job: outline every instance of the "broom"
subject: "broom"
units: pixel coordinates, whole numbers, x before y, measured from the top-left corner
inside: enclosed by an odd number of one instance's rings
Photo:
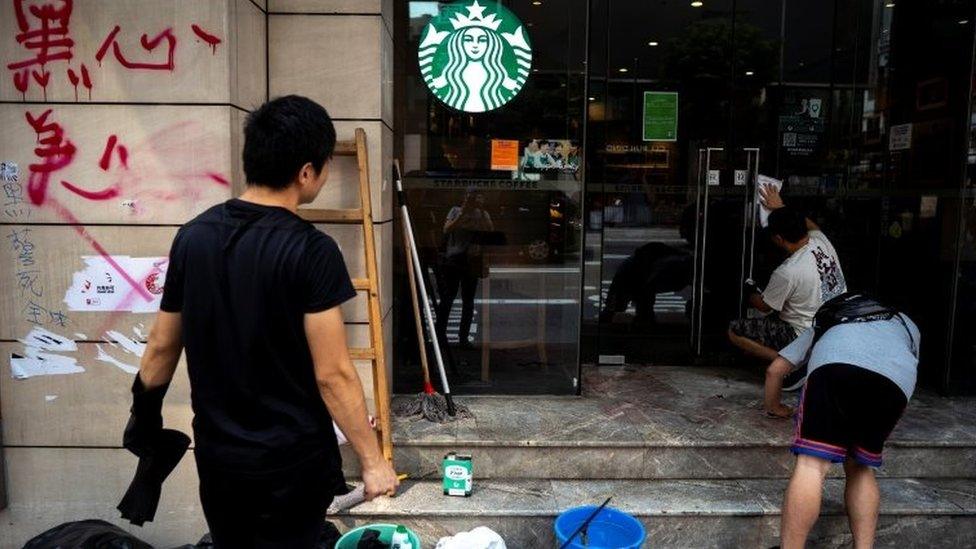
[[[397,197],[401,210],[403,226],[405,252],[407,256],[407,268],[420,357],[424,380],[424,390],[413,398],[398,400],[393,407],[394,414],[401,417],[421,416],[428,421],[443,423],[459,416],[463,418],[472,417],[470,412],[466,407],[456,405],[451,395],[428,298],[424,279],[418,275],[422,272],[409,215],[402,191],[402,178],[398,161],[394,160]],[[423,310],[430,342],[433,349],[445,395],[437,394],[431,382],[424,337],[424,325],[421,321],[421,301],[423,305]]]

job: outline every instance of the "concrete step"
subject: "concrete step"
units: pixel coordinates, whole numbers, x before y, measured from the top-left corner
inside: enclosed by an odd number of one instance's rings
[[[403,523],[420,534],[425,547],[434,545],[439,538],[484,525],[498,532],[512,548],[554,547],[553,521],[562,510],[581,505],[598,504],[613,495],[612,506],[637,516],[648,529],[647,547],[769,547],[777,545],[784,480],[648,480],[632,481],[610,480],[476,480],[471,498],[443,497],[439,481],[407,481],[395,499],[381,499],[358,507],[339,517],[330,517],[348,528],[376,522]],[[882,507],[878,530],[878,547],[932,547],[934,542],[943,547],[972,547],[976,536],[976,481],[969,479],[881,479]],[[811,536],[812,545],[819,547],[843,547],[852,544],[843,512],[843,483],[833,478],[826,485],[822,516]]]
[[[736,369],[651,367],[643,369],[599,368],[599,374],[587,373],[588,395],[581,397],[469,397],[457,399],[469,407],[475,417],[440,425],[417,418],[396,419],[394,429],[397,468],[419,479],[436,474],[444,454],[452,450],[472,453],[477,478],[582,479],[659,479],[786,478],[791,468],[792,421],[766,418],[761,410],[761,379]],[[926,478],[976,477],[976,398],[947,398],[921,391],[914,399],[889,442],[880,476]],[[795,405],[797,393],[786,397]]]

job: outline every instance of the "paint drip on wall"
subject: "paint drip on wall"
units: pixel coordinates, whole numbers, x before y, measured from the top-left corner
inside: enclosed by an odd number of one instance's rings
[[[11,354],[11,369],[12,377],[16,379],[24,379],[44,375],[56,375],[80,373],[86,370],[77,363],[75,358],[60,353],[77,351],[77,344],[72,340],[36,326],[21,342],[25,345],[23,354]]]
[[[138,313],[150,313],[157,312],[162,295],[168,261],[167,257],[145,257],[111,256],[111,261],[101,256],[82,256],[85,266],[84,270],[74,273],[71,285],[66,292],[64,300],[70,311],[122,311]],[[120,273],[119,268],[126,274]]]

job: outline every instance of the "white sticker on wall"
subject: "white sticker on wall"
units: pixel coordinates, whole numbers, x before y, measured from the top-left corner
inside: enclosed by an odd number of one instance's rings
[[[77,344],[72,340],[36,326],[21,342],[25,345],[23,354],[11,354],[11,376],[16,379],[25,379],[45,375],[59,375],[85,372],[84,368],[78,365],[76,359],[59,353],[77,351]]]
[[[112,256],[111,261],[101,256],[82,256],[86,268],[74,274],[72,282],[63,299],[70,311],[123,311],[139,313],[151,313],[157,311],[161,300],[168,261],[167,257],[146,257]]]
[[[15,183],[19,181],[20,176],[20,172],[18,164],[12,161],[0,161],[0,181],[8,183]]]

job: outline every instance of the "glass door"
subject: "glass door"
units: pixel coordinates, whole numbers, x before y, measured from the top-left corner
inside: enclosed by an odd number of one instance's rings
[[[729,321],[739,315],[739,289],[742,279],[745,187],[736,184],[738,153],[730,139],[734,29],[732,2],[655,2],[653,7],[639,0],[595,0],[592,4],[591,27],[607,29],[591,40],[588,142],[586,284],[584,288],[584,336],[593,344],[584,358],[601,363],[689,363],[718,344]]]

